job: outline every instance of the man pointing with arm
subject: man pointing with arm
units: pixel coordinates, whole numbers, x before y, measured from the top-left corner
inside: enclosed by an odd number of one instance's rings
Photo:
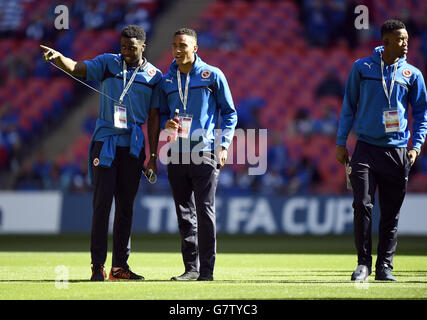
[[[42,46],[44,57],[47,61],[53,60],[59,68],[74,76],[100,82],[100,104],[99,113],[89,150],[89,171],[94,188],[91,239],[92,281],[103,281],[106,276],[104,265],[107,253],[109,216],[113,198],[115,199],[115,213],[113,229],[113,247],[112,266],[109,277],[110,280],[128,279],[133,280],[141,280],[145,278],[132,272],[127,263],[130,252],[130,240],[133,212],[133,205],[145,160],[145,147],[144,136],[141,125],[148,121],[148,133],[151,156],[146,169],[156,172],[157,150],[159,131],[159,110],[151,107],[156,98],[157,86],[163,75],[142,56],[145,49],[145,31],[138,26],[132,24],[121,31],[121,54],[102,54],[93,59],[77,62],[46,46]]]

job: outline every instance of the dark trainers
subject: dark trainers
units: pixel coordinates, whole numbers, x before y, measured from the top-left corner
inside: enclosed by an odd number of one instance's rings
[[[190,271],[188,272],[184,272],[182,275],[173,277],[172,276],[171,280],[176,281],[181,281],[196,280],[199,276],[199,272],[195,271]]]
[[[376,269],[375,276],[375,280],[390,281],[397,281],[397,280],[391,273],[392,269],[387,266],[388,265],[382,265],[384,266],[380,266],[379,269]]]
[[[351,278],[352,281],[365,281],[371,273],[371,269],[364,265],[358,265],[354,272],[352,273]]]
[[[214,280],[212,275],[200,275],[197,279],[197,281],[212,281]]]
[[[109,276],[109,280],[144,280],[144,277],[136,274],[132,272],[129,268],[120,268],[120,269],[113,271],[113,269],[110,270]]]
[[[94,265],[91,267],[92,273],[90,280],[93,281],[104,281],[107,276],[104,267],[104,265]]]

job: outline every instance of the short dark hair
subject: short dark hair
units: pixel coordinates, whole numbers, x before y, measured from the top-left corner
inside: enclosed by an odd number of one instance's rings
[[[177,30],[174,34],[174,36],[181,35],[186,35],[190,36],[194,38],[197,44],[197,35],[196,31],[190,28],[185,27]]]
[[[402,29],[406,29],[406,28],[405,24],[401,21],[396,19],[390,19],[386,21],[385,21],[382,26],[381,29],[381,37],[382,37],[386,34],[394,32],[396,30]]]
[[[146,34],[145,32],[140,26],[136,25],[128,25],[121,31],[121,35],[122,37],[131,38],[135,38],[138,40],[142,40],[140,41],[145,42],[146,38]]]

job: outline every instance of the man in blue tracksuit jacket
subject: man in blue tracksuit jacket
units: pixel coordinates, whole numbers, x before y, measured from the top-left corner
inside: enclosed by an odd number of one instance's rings
[[[216,256],[216,232],[215,195],[220,168],[225,164],[227,157],[227,150],[233,137],[237,119],[237,115],[229,88],[224,75],[221,70],[203,62],[197,54],[197,36],[195,30],[183,28],[175,32],[173,40],[173,50],[174,60],[171,65],[169,73],[164,76],[161,82],[159,100],[161,123],[161,127],[167,130],[173,130],[189,128],[189,134],[180,136],[177,141],[171,143],[167,169],[170,184],[175,203],[179,229],[182,238],[181,248],[185,269],[184,274],[172,278],[172,280],[196,280],[205,281],[213,280],[214,265]],[[180,122],[174,120],[175,109],[179,110]],[[216,137],[215,129],[221,129],[221,133]]]
[[[427,133],[427,94],[422,72],[405,61],[408,48],[408,34],[404,24],[397,20],[387,20],[381,28],[383,46],[377,47],[371,56],[356,61],[353,66],[349,75],[338,128],[336,157],[340,163],[348,163],[347,169],[354,195],[354,230],[355,242],[358,255],[358,266],[351,276],[352,280],[364,281],[370,275],[372,266],[371,247],[372,212],[376,187],[378,186],[380,210],[379,237],[375,275],[376,280],[396,281],[391,272],[393,268],[393,258],[396,249],[399,212],[405,196],[410,168],[419,154]],[[358,140],[351,161],[345,144],[354,122]],[[409,103],[413,117],[411,149],[407,149],[411,134],[408,119]]]
[[[121,33],[121,54],[103,54],[91,59],[77,62],[48,47],[42,46],[46,60],[54,60],[58,67],[74,76],[100,82],[100,104],[99,113],[89,150],[89,170],[91,181],[94,187],[91,244],[92,281],[104,281],[106,274],[104,266],[107,254],[109,218],[113,199],[115,199],[115,213],[113,231],[112,267],[109,276],[110,280],[128,279],[141,281],[143,277],[132,272],[127,263],[130,252],[130,240],[134,201],[138,188],[145,159],[145,142],[141,125],[147,122],[151,155],[146,168],[156,171],[157,147],[160,125],[159,110],[151,108],[153,100],[157,101],[158,85],[163,74],[142,56],[145,46],[145,31],[139,26],[131,25],[124,28]]]

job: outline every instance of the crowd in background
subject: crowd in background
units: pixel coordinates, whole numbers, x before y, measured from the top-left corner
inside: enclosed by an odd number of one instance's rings
[[[59,50],[66,55],[70,53],[72,48],[72,33],[80,29],[91,29],[114,28],[119,30],[126,24],[140,24],[150,34],[152,23],[151,18],[156,16],[137,2],[128,0],[105,2],[93,1],[62,1],[72,9],[73,29],[64,33],[51,32],[45,10],[43,6],[26,17],[20,8],[19,1],[0,0],[0,12],[4,11],[8,14],[0,17],[0,37],[13,32],[16,36],[43,41],[58,41],[58,37],[64,37]],[[0,167],[3,171],[18,168],[13,188],[17,190],[62,190],[68,192],[86,192],[91,189],[87,173],[87,159],[74,159],[71,152],[64,154],[60,163],[47,160],[43,150],[39,150],[37,158],[33,161],[22,157],[22,146],[16,124],[7,117],[7,104],[0,107]],[[221,171],[218,192],[277,194],[286,195],[311,193],[314,187],[322,185],[322,178],[319,172],[319,164],[306,156],[295,161],[277,132],[270,130],[267,156],[268,160],[268,169],[265,175],[248,175],[248,166],[226,166]],[[362,1],[328,0],[330,1],[305,0],[295,2],[299,9],[299,20],[305,28],[302,36],[309,46],[316,48],[330,48],[343,42],[350,48],[354,48],[361,42],[378,43],[379,28],[380,22],[371,22],[369,30],[358,33],[354,26],[354,7]],[[302,136],[307,140],[319,135],[328,137],[334,144],[339,115],[334,108],[325,107],[320,117],[312,117],[311,108],[300,107],[295,113],[292,124],[285,131],[290,136]],[[231,52],[238,50],[243,46],[242,40],[234,30],[233,22],[226,23],[221,30],[213,32],[212,21],[202,19],[198,25],[198,40],[200,48],[205,50],[216,49]],[[41,59],[30,52],[22,52],[18,55],[10,55],[0,62],[0,82],[12,77],[23,78],[34,76],[49,77],[49,69],[43,67]],[[260,123],[266,102],[263,98],[255,95],[248,95],[245,99],[235,101],[238,106],[239,120],[238,127],[245,129],[262,127]],[[331,69],[315,89],[315,96],[319,99],[325,96],[332,96],[342,100],[344,93],[344,81],[338,77],[336,70]],[[412,19],[407,10],[402,10],[400,18],[406,23],[411,38],[418,38],[421,42],[420,51],[427,62],[427,23],[421,23]],[[165,166],[159,162],[159,179],[156,185],[141,184],[148,191],[169,191]],[[427,153],[424,148],[410,175],[422,172],[427,174]],[[90,136],[93,131],[96,114],[91,113],[82,125],[82,131]],[[52,16],[55,5],[49,7],[48,14]],[[7,158],[5,149],[9,149],[10,159]],[[370,8],[372,1],[363,1]],[[231,4],[231,0],[222,2]]]
[[[149,37],[151,33],[153,19],[160,10],[165,0],[141,0],[85,1],[81,0],[71,1],[0,0],[0,66],[0,87],[17,89],[12,94],[18,96],[33,79],[45,79],[54,82],[60,71],[49,67],[42,58],[38,45],[43,43],[53,46],[65,56],[73,56],[73,47],[74,41],[81,31],[90,30],[98,31],[108,29],[120,32],[125,25],[136,24],[142,26]],[[28,159],[29,151],[47,134],[60,123],[61,119],[69,110],[67,106],[60,111],[55,123],[45,122],[40,130],[27,135],[23,132],[21,115],[17,107],[12,105],[6,96],[0,94],[0,177],[2,188],[12,187],[19,190],[50,189],[74,190],[85,184],[78,178],[85,176],[83,165],[75,162],[71,154],[68,160],[60,163],[46,160],[42,150],[35,161]],[[55,20],[62,11],[54,12],[58,5],[65,6],[68,10],[68,29],[59,30],[53,27]],[[3,179],[9,174],[16,176],[12,185],[4,183]],[[112,53],[118,50],[119,43],[109,49]],[[74,98],[80,97],[78,92],[74,92]],[[69,100],[67,104],[76,104],[74,100]]]

